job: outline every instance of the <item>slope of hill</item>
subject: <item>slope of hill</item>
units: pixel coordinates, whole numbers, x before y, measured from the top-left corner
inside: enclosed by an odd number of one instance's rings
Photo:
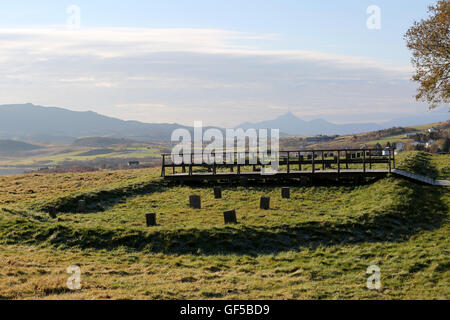
[[[137,142],[129,139],[122,138],[100,137],[87,137],[89,138],[84,138],[78,139],[72,143],[74,146],[95,147],[108,147],[113,145],[132,144]]]
[[[42,147],[31,144],[19,141],[11,140],[0,140],[0,154],[16,153],[19,152],[30,151],[35,150],[40,148]]]
[[[36,106],[32,104],[23,104],[21,105],[6,105],[0,106],[0,138],[25,138],[30,141],[37,141],[36,137],[44,136],[48,138],[50,135],[54,137],[71,137],[108,136],[131,137],[135,139],[144,139],[169,140],[172,131],[183,126],[176,124],[151,124],[134,121],[126,121],[105,116],[90,111],[86,112],[76,112],[61,108]]]

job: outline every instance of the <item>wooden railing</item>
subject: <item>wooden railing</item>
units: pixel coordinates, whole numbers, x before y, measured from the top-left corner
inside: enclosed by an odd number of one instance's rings
[[[362,173],[372,169],[374,164],[378,164],[382,163],[387,164],[387,168],[390,173],[395,166],[395,149],[392,147],[384,149],[338,149],[316,150],[284,150],[278,152],[278,160],[280,166],[286,166],[286,172],[289,173],[295,170],[302,171],[304,165],[311,165],[311,172],[315,173],[318,165],[322,172],[330,169],[332,165],[336,165],[338,174],[344,169],[349,169],[349,165],[356,164],[362,164]],[[193,169],[196,167],[202,167],[206,168],[214,174],[217,174],[217,169],[224,168],[230,169],[232,173],[236,167],[236,174],[240,175],[242,166],[253,166],[254,171],[257,166],[265,166],[269,165],[264,160],[259,157],[257,152],[235,152],[231,160],[228,153],[221,153],[222,162],[216,163],[218,153],[214,153],[209,154],[191,153],[186,156],[180,155],[183,160],[179,163],[174,163],[172,154],[162,154],[162,165],[161,176],[166,176],[166,168],[172,168],[172,174],[176,174],[176,168],[182,168],[182,173],[193,175]],[[271,157],[270,151],[266,156]],[[201,157],[200,162],[195,160]],[[189,158],[186,162],[184,158]]]

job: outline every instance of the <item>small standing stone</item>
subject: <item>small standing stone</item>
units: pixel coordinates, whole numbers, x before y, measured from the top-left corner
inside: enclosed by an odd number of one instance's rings
[[[145,214],[146,220],[146,225],[149,226],[155,226],[156,224],[156,213],[147,213]]]
[[[86,200],[79,200],[78,203],[78,212],[85,212],[86,210]]]
[[[218,199],[222,198],[222,188],[220,187],[214,187],[214,195],[216,199]]]
[[[264,196],[263,195],[260,199],[260,209],[262,209],[266,210],[270,209],[270,197]]]
[[[225,224],[237,223],[236,212],[235,210],[229,210],[224,212],[224,218]]]
[[[54,207],[50,207],[49,210],[49,212],[48,212],[51,218],[54,218],[52,219],[56,218],[56,208]]]
[[[289,199],[290,197],[290,188],[288,187],[283,187],[282,190],[282,198]]]
[[[199,195],[191,195],[189,199],[190,199],[190,207],[194,209],[201,209],[201,199]]]

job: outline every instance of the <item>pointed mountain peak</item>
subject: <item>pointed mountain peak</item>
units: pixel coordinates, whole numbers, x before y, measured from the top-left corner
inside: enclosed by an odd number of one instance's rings
[[[277,119],[300,119],[297,116],[290,111],[288,111],[288,112],[284,114],[279,116]]]

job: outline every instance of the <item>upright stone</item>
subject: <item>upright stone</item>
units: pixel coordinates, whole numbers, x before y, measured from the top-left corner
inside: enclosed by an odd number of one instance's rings
[[[288,187],[282,187],[282,198],[289,199],[290,197],[290,188]]]
[[[218,199],[222,198],[222,188],[220,187],[214,187],[214,195],[216,199]]]
[[[201,209],[201,199],[199,195],[191,195],[189,199],[190,199],[190,207],[196,209]]]
[[[156,213],[147,213],[145,214],[146,220],[146,225],[149,226],[155,226],[156,224]]]
[[[260,199],[260,209],[262,209],[266,210],[270,209],[270,197],[264,196],[263,195]]]
[[[50,207],[48,212],[51,218],[54,218],[52,219],[56,218],[56,208],[54,207]]]
[[[224,212],[224,218],[225,224],[237,223],[236,213],[235,210],[229,210]]]
[[[85,212],[86,210],[86,200],[79,200],[78,203],[78,212]]]

